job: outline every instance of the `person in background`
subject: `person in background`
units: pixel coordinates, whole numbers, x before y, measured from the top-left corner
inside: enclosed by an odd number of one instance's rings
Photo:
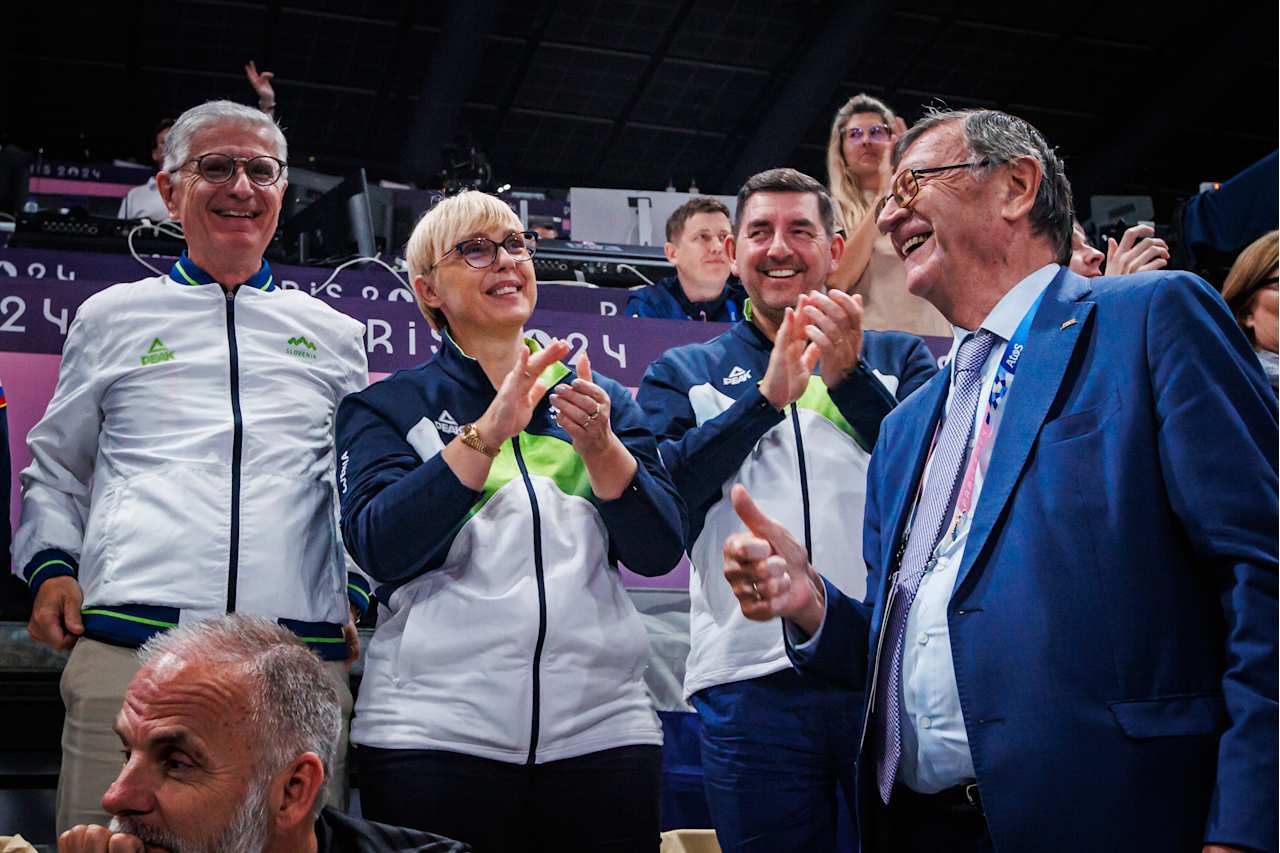
[[[115,285],[90,296],[80,307],[66,337],[56,390],[43,416],[26,438],[33,462],[22,473],[22,513],[13,555],[35,598],[28,631],[35,640],[70,655],[60,682],[66,708],[57,807],[59,828],[100,818],[100,799],[120,765],[109,724],[138,665],[133,649],[167,628],[231,611],[275,618],[302,636],[320,657],[349,709],[348,665],[358,652],[354,615],[368,607],[368,580],[346,570],[338,533],[333,424],[339,400],[368,384],[363,325],[303,292],[279,288],[263,253],[275,233],[287,181],[287,142],[276,122],[256,109],[228,101],[212,101],[183,112],[169,133],[159,187],[170,211],[183,222],[187,249],[167,274]],[[339,803],[345,798],[344,755],[339,752],[329,794]]]
[[[906,291],[903,264],[888,238],[878,232],[873,211],[877,201],[889,191],[889,157],[895,139],[907,129],[905,122],[882,101],[866,94],[857,94],[834,114],[827,149],[828,184],[846,240],[846,251],[830,276],[829,287],[863,296],[863,326],[869,329],[903,331],[919,335],[950,336],[950,328],[940,313],[926,301]]]
[[[147,182],[131,189],[122,200],[117,215],[118,219],[146,219],[152,222],[162,222],[171,218],[159,190],[156,175],[152,175]],[[272,72],[258,72],[252,59],[244,68],[248,81],[259,99],[259,110],[274,118],[275,96],[271,81],[274,76]],[[163,166],[165,141],[174,122],[173,118],[163,118],[157,125],[153,135],[151,158],[158,172]]]
[[[149,640],[138,652],[141,667],[128,686],[113,726],[123,757],[116,777],[102,798],[103,809],[112,816],[109,825],[79,824],[61,833],[58,853],[142,853],[146,850],[287,853],[462,853],[466,846],[436,835],[358,820],[324,804],[324,784],[335,770],[343,720],[339,697],[319,661],[290,631],[265,618],[231,614],[179,627]]]
[[[523,332],[536,304],[535,239],[503,201],[475,190],[442,200],[420,220],[409,239],[407,255],[418,306],[443,341],[436,357],[346,398],[338,412],[336,432],[344,540],[356,563],[380,583],[377,600],[386,603],[366,656],[354,729],[363,813],[373,819],[446,833],[483,851],[655,850],[659,842],[660,728],[642,679],[650,648],[644,626],[622,583],[616,564],[650,577],[670,572],[683,556],[684,510],[638,407],[625,387],[593,371],[584,353],[574,375],[560,362],[569,346],[560,340],[541,346]]]
[[[845,244],[835,229],[833,205],[822,183],[793,169],[774,169],[749,177],[737,196],[737,228],[727,245],[751,297],[746,318],[710,342],[672,348],[648,368],[638,394],[666,466],[689,509],[691,639],[683,692],[699,713],[705,786],[713,821],[722,850],[821,853],[836,847],[837,789],[842,788],[851,814],[857,716],[862,694],[819,678],[799,677],[787,660],[779,623],[759,624],[743,618],[721,573],[721,548],[727,535],[742,529],[726,498],[735,482],[770,489],[766,503],[845,590],[861,591],[866,583],[861,551],[865,473],[883,417],[936,372],[933,357],[920,339],[903,333],[862,331],[859,297],[827,290],[826,281]]]
[[[1277,389],[1279,367],[1277,352],[1280,335],[1278,328],[1280,300],[1277,290],[1278,276],[1278,232],[1273,230],[1259,238],[1243,250],[1232,267],[1225,282],[1222,294],[1241,328],[1252,345],[1274,391]]]
[[[632,293],[624,309],[627,316],[666,319],[684,319],[717,322],[735,322],[741,318],[746,294],[738,280],[731,277],[730,262],[724,245],[732,230],[728,208],[716,198],[699,196],[691,199],[676,209],[667,220],[664,254],[676,269],[676,274]]]
[[[117,215],[119,219],[147,219],[156,222],[168,220],[170,216],[158,188],[156,175],[152,175],[146,183],[132,188],[123,198]],[[171,118],[164,118],[159,121],[154,132],[151,158],[158,172],[163,167],[165,141],[175,120]]]
[[[1118,243],[1114,238],[1108,238],[1108,250],[1105,255],[1091,244],[1083,227],[1078,220],[1073,219],[1072,240],[1072,254],[1069,267],[1072,271],[1085,277],[1096,277],[1104,274],[1104,261],[1106,275],[1122,275],[1161,269],[1167,266],[1170,254],[1167,242],[1154,236],[1154,230],[1150,225],[1140,224],[1127,228]]]

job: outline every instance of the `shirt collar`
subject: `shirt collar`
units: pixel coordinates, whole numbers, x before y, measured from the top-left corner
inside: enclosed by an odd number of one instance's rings
[[[216,279],[191,260],[188,254],[185,250],[181,257],[176,261],[169,274],[171,279],[177,283],[187,286],[194,286],[217,283]],[[263,259],[259,271],[239,285],[269,293],[277,289],[272,271],[267,261]]]
[[[1057,263],[1050,263],[1026,276],[1002,297],[980,325],[1004,341],[1010,341],[1026,313],[1052,281],[1060,268]],[[953,342],[947,361],[953,359],[960,345],[974,330],[967,330],[953,324]]]

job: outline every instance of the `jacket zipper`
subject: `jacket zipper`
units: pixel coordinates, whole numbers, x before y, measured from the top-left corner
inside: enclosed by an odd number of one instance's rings
[[[533,518],[533,541],[534,563],[539,603],[539,629],[532,664],[532,699],[530,744],[526,764],[534,765],[539,738],[540,718],[540,661],[547,631],[547,613],[545,583],[541,545],[540,522],[540,514],[535,492],[524,460],[520,450],[519,435],[512,437],[512,444],[517,463],[529,496]]]
[[[230,361],[230,392],[233,421],[233,432],[231,482],[230,539],[226,612],[235,613],[237,592],[241,478],[240,474],[243,438],[243,425],[239,394],[238,351],[234,318],[234,303],[235,291],[225,292],[226,322]]]
[[[797,406],[794,402],[790,406],[799,464],[799,472],[803,511],[805,547],[807,556],[811,563],[813,559],[810,512],[810,500],[807,479],[807,472],[803,442]]]

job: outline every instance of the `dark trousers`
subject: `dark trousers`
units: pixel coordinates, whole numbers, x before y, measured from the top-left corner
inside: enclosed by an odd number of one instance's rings
[[[877,812],[873,833],[877,841],[877,851],[902,853],[992,853],[993,847],[985,818],[980,809],[945,795],[920,795],[898,784],[894,790],[887,807],[881,806]]]
[[[390,750],[359,746],[355,752],[363,817],[367,819],[440,834],[472,845],[476,853],[538,853],[542,851],[603,851],[655,853],[660,845],[659,797],[661,772],[661,748],[654,746],[627,746],[537,765],[513,764],[439,750]]]
[[[857,850],[853,781],[863,694],[788,670],[754,679],[706,688],[692,698],[702,726],[701,754],[708,804],[720,846],[725,853],[823,853]]]

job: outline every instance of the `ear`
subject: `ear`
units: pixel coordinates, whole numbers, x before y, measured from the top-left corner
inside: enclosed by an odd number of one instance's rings
[[[275,794],[272,798],[274,822],[278,831],[285,832],[306,824],[316,799],[323,796],[325,777],[322,762],[315,753],[305,752],[274,776],[273,783]],[[278,806],[274,805],[278,796]]]
[[[420,274],[414,277],[412,284],[415,293],[422,304],[434,309],[439,309],[442,305],[442,300],[437,291],[434,276],[429,277]]]
[[[832,272],[839,265],[847,245],[844,235],[838,231],[832,236],[830,245]]]
[[[732,268],[731,273],[738,276],[736,261],[736,232],[730,234],[725,240],[724,247]]]
[[[1030,212],[1034,204],[1043,172],[1039,161],[1033,157],[1022,156],[1004,165],[1005,179],[1003,191],[1001,214],[1004,218],[1011,222],[1025,218]]]
[[[176,220],[180,219],[175,197],[176,185],[173,180],[172,173],[162,170],[156,175],[157,188],[166,207],[171,217]]]
[[[664,242],[664,254],[668,262],[674,265],[676,261],[677,248],[676,244],[669,242]]]

